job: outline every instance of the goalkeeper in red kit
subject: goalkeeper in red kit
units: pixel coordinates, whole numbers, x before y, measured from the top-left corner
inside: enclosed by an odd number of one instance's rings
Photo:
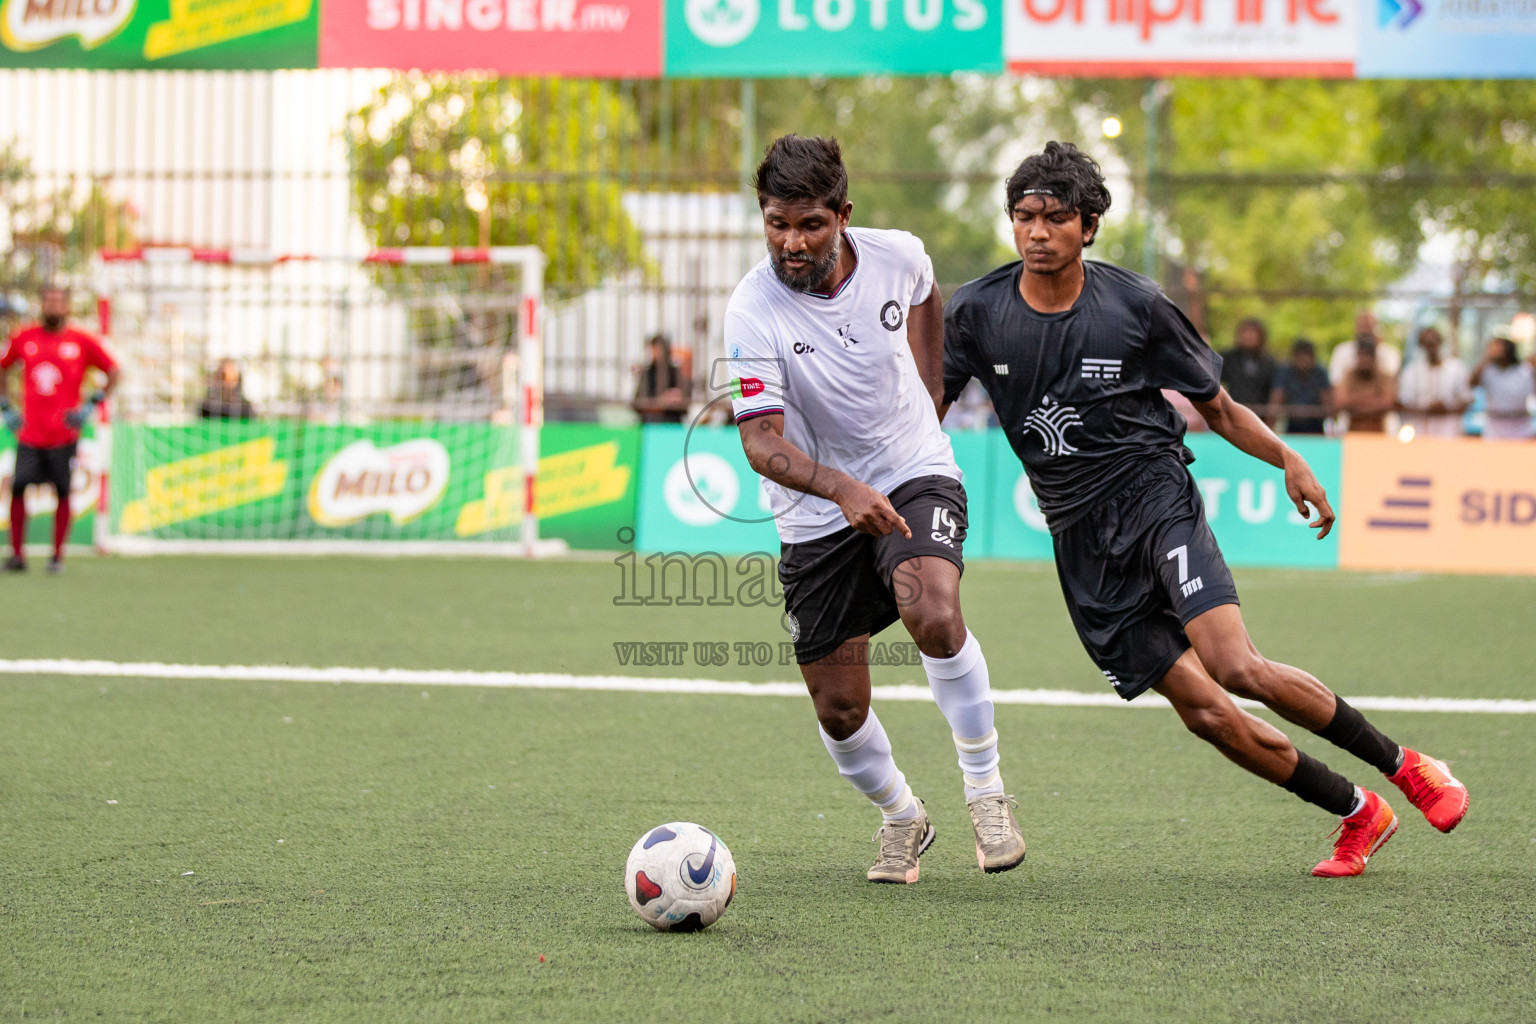
[[[80,429],[94,410],[116,386],[119,369],[98,338],[67,325],[71,294],[63,287],[46,287],[41,294],[41,322],[15,332],[0,359],[0,416],[18,441],[11,492],[10,513],[11,557],[5,562],[6,571],[25,571],[27,564],[23,552],[27,516],[23,494],[29,485],[51,484],[58,498],[54,524],[54,552],[48,571],[62,573],[64,547],[70,525],[70,481]],[[19,411],[10,401],[8,391],[10,369],[19,363],[23,369],[23,404]],[[105,385],[82,402],[81,391],[87,369],[93,367],[106,373]]]

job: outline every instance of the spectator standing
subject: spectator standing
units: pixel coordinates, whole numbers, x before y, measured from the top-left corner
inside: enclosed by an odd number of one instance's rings
[[[199,414],[201,419],[246,420],[257,418],[254,408],[243,393],[243,376],[240,366],[235,360],[226,358],[220,361],[210,376],[205,396],[199,408]]]
[[[1305,338],[1299,338],[1292,344],[1289,361],[1276,372],[1269,401],[1272,407],[1284,407],[1287,434],[1324,434],[1326,418],[1334,413],[1334,390],[1327,373],[1318,364],[1314,343]]]
[[[1278,366],[1266,350],[1267,330],[1261,319],[1247,318],[1239,322],[1235,334],[1235,346],[1222,354],[1221,382],[1235,401],[1258,411],[1268,424],[1273,422],[1273,416],[1265,414]]]
[[[1347,431],[1357,433],[1383,433],[1385,429],[1385,415],[1396,406],[1396,389],[1394,376],[1383,370],[1377,361],[1378,346],[1372,339],[1362,338],[1355,341],[1356,365],[1346,376],[1339,390],[1339,406],[1349,417]]]
[[[670,340],[667,335],[658,333],[648,339],[649,362],[637,368],[639,378],[633,406],[640,415],[642,423],[681,423],[687,410],[689,380],[672,358]]]
[[[1355,319],[1355,336],[1353,340],[1336,346],[1331,354],[1328,371],[1330,379],[1336,390],[1341,387],[1346,376],[1355,368],[1357,361],[1358,345],[1367,340],[1375,346],[1375,363],[1382,372],[1395,379],[1401,368],[1401,355],[1396,349],[1381,342],[1377,330],[1377,320],[1370,312],[1360,312]]]
[[[1398,399],[1405,425],[1413,427],[1415,436],[1436,437],[1456,437],[1461,435],[1461,418],[1472,398],[1467,368],[1458,358],[1444,355],[1444,338],[1434,326],[1419,331],[1418,344],[1420,356],[1403,369],[1398,380]]]
[[[1536,389],[1536,376],[1531,365],[1520,361],[1514,342],[1510,338],[1496,337],[1489,342],[1483,359],[1470,375],[1469,385],[1483,387],[1485,395],[1486,420],[1483,437],[1492,440],[1518,440],[1531,438],[1531,415],[1529,402]]]

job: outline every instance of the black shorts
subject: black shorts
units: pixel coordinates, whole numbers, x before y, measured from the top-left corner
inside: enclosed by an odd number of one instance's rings
[[[967,531],[966,496],[962,484],[952,478],[934,475],[915,478],[896,487],[887,495],[894,509],[904,518],[913,535],[909,540],[898,532],[879,537],[859,532],[850,526],[832,534],[801,543],[784,544],[778,573],[785,590],[786,609],[798,664],[803,664],[824,658],[849,639],[866,634],[875,634],[900,619],[893,575],[900,563],[917,556],[934,555],[947,559],[963,571],[962,547]]]
[[[60,501],[67,501],[70,492],[73,461],[76,451],[76,443],[72,443],[50,448],[38,448],[18,443],[12,486],[12,493],[21,493],[26,487],[48,483],[54,485]]]
[[[1085,649],[1122,698],[1130,700],[1160,680],[1190,645],[1182,626],[1215,606],[1238,603],[1235,584],[1205,518],[1203,501],[1192,477],[1180,462],[1172,457],[1155,459],[1132,482],[1054,538],[1056,563],[1069,612]]]

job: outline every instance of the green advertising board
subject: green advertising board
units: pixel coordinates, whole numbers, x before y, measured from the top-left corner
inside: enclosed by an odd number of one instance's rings
[[[1205,501],[1207,518],[1229,564],[1237,566],[1272,567],[1336,567],[1338,563],[1338,533],[1318,542],[1289,504],[1284,487],[1284,473],[1243,453],[1214,435],[1193,434],[1185,439],[1197,459],[1189,468]],[[1047,560],[1055,558],[1049,532],[1023,469],[1001,432],[994,430],[988,486],[991,499],[988,558]],[[1310,463],[1337,509],[1341,496],[1341,447],[1336,440],[1287,438],[1288,442]]]
[[[777,553],[778,539],[753,472],[743,456],[737,432],[729,428],[701,428],[690,433],[678,426],[643,427],[637,548],[646,551],[741,554],[757,551]],[[1197,457],[1190,469],[1204,497],[1210,524],[1229,562],[1236,566],[1335,567],[1338,563],[1337,535],[1318,542],[1287,501],[1282,472],[1246,455],[1212,435],[1192,435],[1186,440]],[[970,526],[965,548],[971,559],[1053,560],[1051,536],[1022,468],[1000,430],[952,433],[951,440],[967,493]],[[1336,440],[1287,439],[1310,463],[1337,507],[1341,497],[1341,448]]]
[[[121,69],[163,68],[178,69],[244,69],[315,68],[317,61],[319,0],[0,0],[0,66],[15,67]]]
[[[691,431],[682,425],[643,426],[640,457],[641,477],[635,547],[642,551],[734,555],[764,552],[777,557],[780,542],[757,475],[747,463],[736,428],[702,427]]]
[[[738,430],[733,427],[701,427],[691,430],[674,424],[643,427],[640,464],[642,469],[636,547],[642,551],[734,555],[764,552],[776,557],[781,546],[770,509],[760,487],[760,479],[745,459]],[[991,499],[985,492],[991,437],[983,432],[951,435],[956,459],[965,477],[971,527],[965,550],[974,557],[988,557],[985,533],[976,528],[989,514]]]
[[[207,422],[183,426],[122,425],[115,432],[111,481],[113,534],[176,540],[240,540],[507,541],[519,538],[524,504],[516,430],[487,424],[380,423],[354,426],[285,421]],[[563,538],[574,547],[612,548],[620,530],[634,523],[639,430],[613,430],[591,425],[551,425],[541,431],[542,452],[535,492],[542,536]]]
[[[1003,11],[1001,0],[672,0],[666,4],[665,73],[670,77],[768,77],[809,75],[908,74],[945,73],[961,70],[995,72],[1003,71]]]

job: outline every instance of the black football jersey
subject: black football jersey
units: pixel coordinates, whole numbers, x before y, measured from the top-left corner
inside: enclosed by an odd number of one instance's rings
[[[1168,454],[1192,463],[1194,457],[1183,444],[1184,420],[1159,391],[1166,387],[1203,402],[1220,393],[1221,359],[1151,279],[1102,262],[1085,261],[1083,292],[1068,311],[1044,314],[1029,307],[1019,291],[1022,262],[1011,263],[959,288],[945,309],[944,401],[953,401],[973,377],[985,386],[1011,446],[1026,468],[1036,497],[1053,534],[1061,533],[1097,502],[1127,485],[1149,459]]]

